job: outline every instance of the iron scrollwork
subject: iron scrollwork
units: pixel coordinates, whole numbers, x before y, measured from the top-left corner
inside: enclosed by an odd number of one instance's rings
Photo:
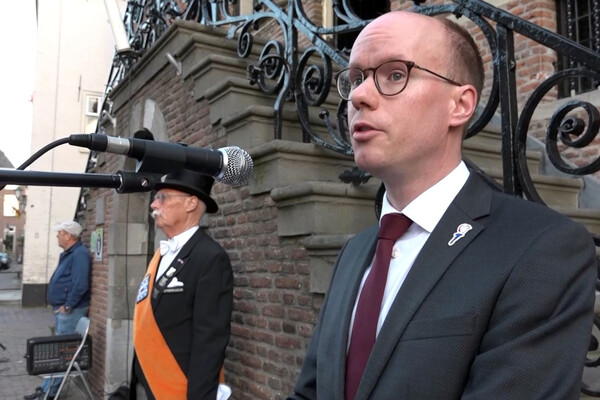
[[[283,106],[285,102],[294,102],[303,131],[303,141],[310,142],[339,153],[349,155],[353,154],[347,127],[347,103],[336,97],[338,105],[334,115],[324,106],[318,114],[330,138],[326,140],[318,134],[310,118],[311,111],[323,106],[330,93],[334,69],[348,66],[348,49],[338,49],[332,44],[331,37],[344,33],[359,31],[370,21],[360,18],[353,10],[348,0],[332,0],[332,10],[338,23],[330,27],[318,26],[305,13],[301,0],[290,0],[283,6],[271,0],[257,0],[251,14],[234,14],[240,3],[234,0],[196,0],[176,2],[172,0],[129,0],[124,20],[131,45],[137,55],[142,54],[164,33],[171,21],[178,18],[195,21],[210,26],[226,27],[231,40],[237,35],[239,57],[248,59],[255,44],[254,34],[267,24],[279,39],[271,39],[264,44],[257,62],[248,65],[248,79],[266,93],[276,96],[274,107],[274,139],[281,138]],[[541,98],[561,79],[568,79],[578,74],[597,79],[600,68],[600,55],[591,50],[482,1],[457,0],[449,4],[425,6],[423,0],[416,0],[414,10],[427,15],[452,14],[458,17],[465,17],[482,32],[492,55],[492,77],[488,96],[477,116],[468,129],[467,138],[476,135],[487,125],[499,108],[503,121],[503,148],[505,191],[543,203],[532,183],[524,157],[528,124]],[[516,111],[516,88],[499,86],[500,77],[514,77],[515,69],[511,35],[513,31],[569,57],[572,61],[585,67],[560,72],[547,79],[531,94],[519,118]],[[581,122],[569,115],[576,107],[572,104],[561,107],[552,118],[548,127],[547,149],[551,162],[561,171],[575,175],[589,174],[600,170],[598,159],[586,167],[574,168],[561,158],[557,140],[568,147],[581,147],[588,144],[597,133],[597,116],[592,106],[577,102],[578,106],[589,114],[587,131],[581,139],[571,140]],[[107,92],[120,80],[135,61],[123,56],[115,61]],[[369,175],[356,171],[342,178],[346,181],[363,182]],[[306,43],[311,43],[299,57],[298,51],[300,33]],[[496,22],[495,29],[487,20]]]
[[[310,111],[323,106],[330,93],[333,69],[348,66],[348,49],[337,49],[330,39],[336,35],[358,31],[370,21],[359,18],[347,0],[332,0],[332,9],[337,23],[330,27],[320,26],[309,19],[303,8],[302,1],[290,0],[282,6],[271,0],[256,0],[252,14],[235,13],[240,4],[235,0],[129,0],[124,19],[132,47],[138,56],[152,45],[174,19],[194,20],[204,25],[226,27],[230,38],[238,37],[238,56],[248,59],[255,44],[253,31],[258,32],[268,23],[278,39],[269,40],[263,46],[258,61],[248,66],[248,79],[265,93],[275,95],[274,114],[274,139],[281,138],[283,106],[285,102],[294,102],[303,130],[303,140],[342,154],[351,155],[352,150],[347,127],[347,103],[337,97],[338,105],[334,116],[325,107],[318,114],[331,139],[323,139],[311,122]],[[475,136],[487,125],[500,106],[502,118],[507,121],[503,126],[503,155],[505,166],[505,181],[515,181],[518,185],[505,184],[505,190],[516,195],[524,194],[532,200],[541,201],[534,188],[522,156],[525,152],[526,121],[530,118],[540,93],[559,78],[547,79],[531,96],[520,118],[516,114],[515,88],[499,87],[499,76],[514,76],[513,49],[504,36],[514,31],[567,56],[576,63],[587,66],[590,71],[600,71],[600,55],[591,50],[482,1],[476,0],[456,0],[449,4],[425,6],[425,0],[414,0],[415,11],[428,15],[451,14],[468,18],[483,34],[492,54],[492,79],[487,100],[468,130],[467,137]],[[548,134],[548,151],[552,162],[561,170],[576,175],[596,172],[600,168],[597,161],[583,169],[575,169],[562,163],[553,135]],[[125,72],[136,60],[123,57],[115,61],[107,92],[123,78]],[[548,132],[566,129],[573,121],[563,107],[552,119]],[[311,43],[300,57],[298,51],[300,33],[305,43]],[[581,145],[582,139],[571,144],[563,132],[559,138],[567,146]],[[367,174],[360,177],[352,176],[351,181],[363,181]],[[566,118],[566,122],[555,122],[562,117]],[[591,123],[587,130],[593,132],[594,128]],[[496,22],[496,29],[487,21]]]
[[[218,13],[209,11],[208,4],[204,2],[203,15],[211,14],[211,18],[200,18],[209,25],[218,26],[229,25],[230,38],[238,30],[238,56],[247,58],[255,41],[250,30],[258,30],[264,21],[274,21],[274,25],[279,27],[278,36],[282,39],[268,41],[264,46],[257,62],[248,67],[250,83],[257,83],[264,93],[277,95],[274,107],[275,122],[274,127],[274,139],[281,138],[281,124],[284,101],[294,101],[303,130],[303,141],[315,143],[330,150],[349,155],[353,153],[345,130],[346,123],[339,118],[346,115],[341,106],[336,114],[337,123],[332,122],[328,111],[323,109],[319,114],[332,140],[324,140],[313,129],[309,115],[311,107],[321,106],[329,95],[333,73],[332,60],[343,66],[347,65],[347,57],[322,37],[328,35],[359,30],[368,22],[360,19],[352,12],[347,2],[334,2],[334,11],[340,20],[346,21],[345,25],[326,28],[317,26],[308,18],[302,7],[302,2],[294,0],[288,2],[286,11],[272,1],[263,0],[257,2],[254,13],[250,15],[231,15],[230,8],[236,1],[220,1],[208,2],[217,6]],[[313,43],[299,58],[297,53],[299,31]],[[337,124],[341,131],[334,129]]]
[[[567,161],[562,157],[559,142],[567,148],[583,148],[591,144],[598,133],[600,126],[600,114],[596,106],[581,100],[570,100],[559,107],[550,119],[546,132],[546,152],[551,163],[559,170],[567,174],[579,176],[590,174],[600,170],[600,157],[582,166],[577,166]],[[547,93],[563,80],[576,77],[586,77],[594,79],[600,79],[600,73],[586,68],[574,68],[561,71],[548,78],[537,87],[528,99],[524,107],[517,126],[514,146],[517,150],[518,174],[522,188],[526,197],[540,204],[546,204],[537,192],[529,173],[525,151],[528,131],[529,126],[536,108]],[[587,124],[580,117],[572,114],[572,111],[580,109],[587,114]],[[595,236],[596,243],[600,245],[600,240]]]

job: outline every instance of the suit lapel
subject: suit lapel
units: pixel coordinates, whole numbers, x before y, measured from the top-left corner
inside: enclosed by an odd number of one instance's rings
[[[396,297],[381,329],[367,364],[356,398],[358,400],[367,399],[374,388],[390,357],[408,324],[420,306],[433,288],[453,262],[460,254],[478,235],[485,227],[478,219],[490,213],[492,189],[477,176],[473,172],[466,183],[434,229],[415,261]],[[473,228],[453,244],[449,246],[449,241],[453,238],[458,226],[467,223]]]
[[[326,344],[336,350],[333,354],[332,363],[323,367],[331,372],[326,374],[331,378],[336,391],[334,391],[338,396],[337,400],[343,400],[343,394],[345,390],[345,379],[349,328],[355,301],[362,278],[374,255],[378,229],[378,224],[374,226],[364,233],[364,238],[348,245],[338,263],[338,268],[345,270],[338,275],[341,282],[336,282],[336,286],[348,289],[341,291],[337,291],[338,295],[328,300],[328,311],[338,315],[332,319],[334,324],[329,325],[329,331],[334,333],[333,343]]]
[[[162,276],[155,282],[152,295],[152,304],[154,308],[156,308],[161,299],[165,289],[173,279],[177,277],[184,269],[189,259],[192,250],[200,239],[203,233],[202,229],[200,227],[180,250],[177,255],[167,269],[164,275]]]

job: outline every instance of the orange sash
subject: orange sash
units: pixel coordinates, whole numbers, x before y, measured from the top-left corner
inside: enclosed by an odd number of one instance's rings
[[[150,274],[146,296],[136,304],[134,314],[134,345],[136,354],[146,379],[153,394],[156,399],[185,400],[187,393],[187,379],[164,339],[156,322],[151,305],[151,296],[155,281],[155,276],[161,256],[157,249],[148,267],[146,275]]]

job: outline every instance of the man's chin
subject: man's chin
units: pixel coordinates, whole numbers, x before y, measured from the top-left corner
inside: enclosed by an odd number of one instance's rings
[[[155,227],[161,229],[163,225],[161,221],[160,215],[156,215],[158,216],[153,216],[154,220]]]
[[[377,176],[377,171],[381,168],[381,163],[376,160],[369,159],[369,157],[363,157],[359,155],[358,158],[355,153],[355,162],[358,167],[362,170],[368,173],[373,176]]]

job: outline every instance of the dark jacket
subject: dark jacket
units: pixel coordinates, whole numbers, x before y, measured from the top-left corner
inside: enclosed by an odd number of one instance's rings
[[[547,208],[494,191],[473,173],[430,235],[397,294],[378,335],[358,388],[356,400],[420,399],[467,400],[492,399],[515,400],[579,400],[581,376],[592,327],[595,285],[597,275],[594,245],[589,233],[581,226]],[[349,325],[359,286],[365,270],[370,264],[376,244],[377,225],[352,238],[342,251],[336,264],[332,280],[293,395],[287,400],[343,400]],[[452,246],[448,242],[462,223],[472,224],[472,230]]]
[[[169,348],[188,380],[187,398],[191,400],[212,400],[216,398],[219,380],[219,372],[224,360],[225,350],[229,340],[233,297],[233,275],[229,257],[224,249],[200,228],[181,249],[171,264],[177,271],[169,281],[176,279],[183,284],[178,290],[167,289],[152,300],[152,307],[157,324]],[[134,357],[130,399],[136,399],[135,386],[139,381],[150,393],[149,387],[137,358]],[[152,394],[147,393],[150,400],[155,398]]]
[[[91,260],[90,254],[81,241],[77,241],[72,247],[60,254],[59,264],[51,278],[48,289],[48,302],[54,307],[58,307],[64,305],[74,308],[88,307],[90,303]]]

